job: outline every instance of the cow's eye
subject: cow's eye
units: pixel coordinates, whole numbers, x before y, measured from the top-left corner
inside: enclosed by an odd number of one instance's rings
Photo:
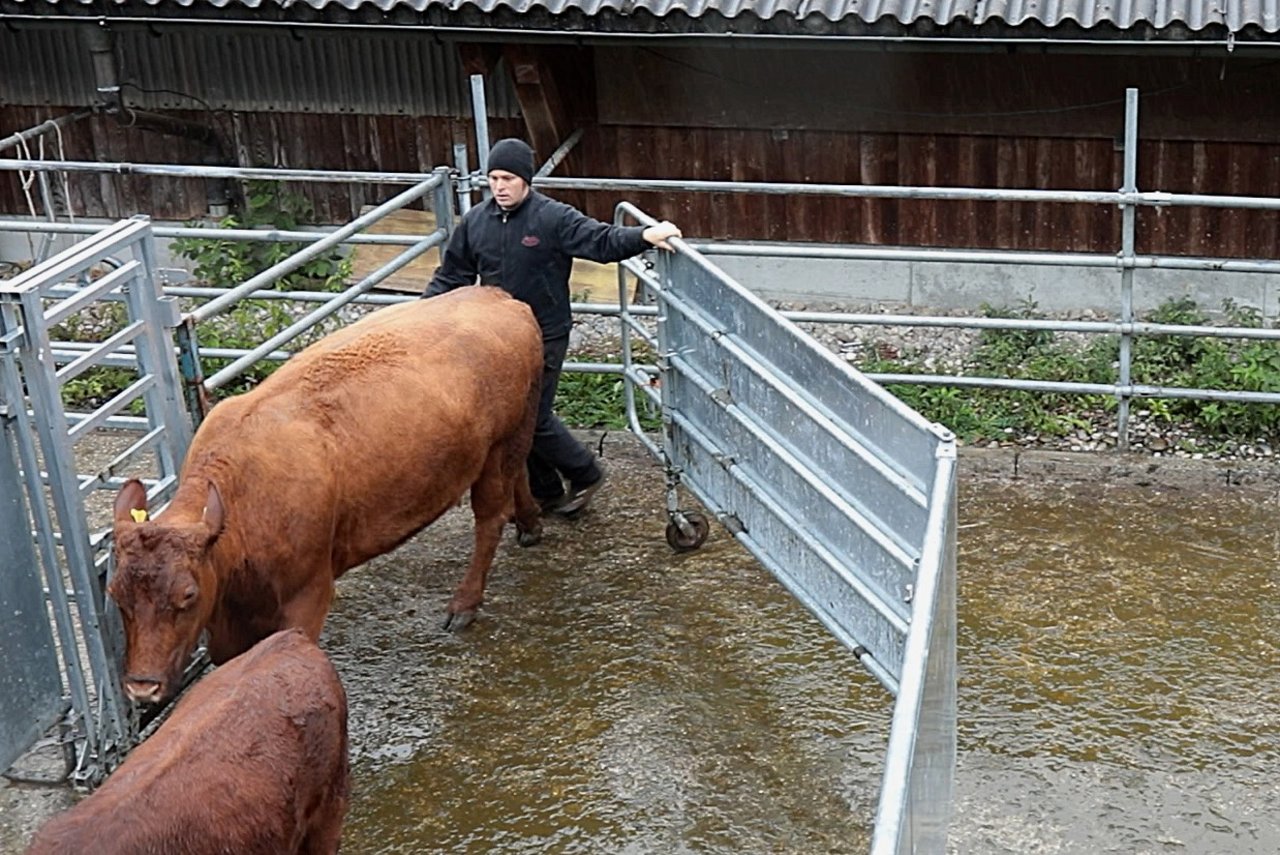
[[[198,594],[198,588],[192,584],[183,589],[178,599],[177,606],[178,610],[185,610],[190,608],[195,604]]]

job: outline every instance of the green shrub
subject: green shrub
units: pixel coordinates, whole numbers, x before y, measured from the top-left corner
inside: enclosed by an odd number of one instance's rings
[[[308,246],[300,242],[235,241],[212,238],[176,238],[171,247],[179,256],[195,262],[192,276],[211,286],[229,288],[240,284]],[[280,300],[241,300],[228,311],[201,324],[197,332],[201,348],[252,349],[297,320],[296,310]],[[219,221],[219,228],[265,228],[295,231],[314,220],[314,208],[304,196],[285,190],[279,182],[246,181],[243,210]],[[339,292],[347,288],[352,268],[350,260],[336,250],[321,255],[276,282],[276,290]],[[219,392],[222,396],[243,392],[260,382],[280,366],[278,362],[260,361]],[[331,321],[303,334],[288,346],[297,349],[323,336],[337,322]],[[229,364],[230,360],[203,356],[202,361],[206,376]]]
[[[240,284],[306,247],[306,243],[294,242],[246,241],[194,237],[174,239],[172,249],[179,256],[195,262],[192,271],[195,278],[212,286],[229,287]],[[220,228],[248,229],[263,228],[294,231],[314,221],[314,208],[306,197],[286,190],[277,182],[252,180],[246,182],[243,210],[223,218],[216,226]],[[276,286],[281,290],[304,290],[338,292],[345,288],[351,273],[351,261],[336,250],[312,259],[298,270],[280,279]]]
[[[1106,427],[1117,404],[1114,396],[1023,392],[1014,390],[890,384],[889,390],[930,419],[946,425],[964,440],[1001,439],[1009,434],[1063,436],[1077,429]],[[1131,374],[1134,384],[1247,391],[1280,392],[1280,343],[1260,340],[1162,335],[1135,338],[1131,355]],[[1092,336],[1084,347],[1062,344],[1051,330],[983,330],[964,372],[971,375],[1045,381],[1110,384],[1118,377],[1119,336]],[[1212,440],[1280,437],[1280,405],[1176,399],[1143,399],[1137,405],[1152,417],[1198,430]],[[1165,325],[1205,326],[1211,318],[1193,300],[1171,299],[1143,317],[1147,322]],[[1226,326],[1262,328],[1262,317],[1256,309],[1227,300],[1222,303]],[[868,373],[926,373],[914,356],[903,362],[887,362],[877,357],[858,366]],[[982,306],[986,317],[1039,318],[1034,302],[1011,308]]]

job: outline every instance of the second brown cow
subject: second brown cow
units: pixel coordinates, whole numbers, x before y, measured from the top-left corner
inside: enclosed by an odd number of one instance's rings
[[[145,491],[138,481],[127,482],[116,498],[114,534],[117,567],[108,591],[120,608],[126,632],[125,689],[134,700],[157,702],[170,697],[203,629],[209,629],[209,654],[217,664],[237,655],[276,630],[298,626],[317,639],[331,603],[335,579],[346,570],[395,548],[469,494],[476,532],[470,563],[447,608],[446,627],[464,627],[481,603],[486,579],[505,523],[515,518],[523,546],[540,538],[539,510],[529,491],[524,462],[531,446],[542,372],[541,334],[530,310],[495,287],[468,287],[437,297],[384,308],[304,349],[255,389],[214,405],[193,439],[173,501],[162,513],[148,519]]]
[[[322,651],[298,629],[274,634],[196,684],[154,734],[139,746],[93,795],[46,823],[34,838],[27,855],[218,855],[274,855],[336,853],[349,797],[347,701],[337,673]]]

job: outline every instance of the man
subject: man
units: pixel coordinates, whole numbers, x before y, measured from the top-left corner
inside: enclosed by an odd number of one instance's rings
[[[502,139],[489,152],[487,177],[493,198],[473,207],[459,223],[423,296],[428,298],[458,287],[476,284],[497,285],[531,306],[541,327],[544,346],[544,375],[537,424],[528,465],[531,491],[545,511],[571,517],[582,511],[605,480],[605,471],[594,455],[571,435],[552,409],[572,326],[569,281],[573,257],[604,263],[616,262],[636,255],[653,245],[671,251],[668,239],[683,235],[670,221],[647,227],[620,227],[603,223],[531,189],[535,159],[532,149],[519,139]]]

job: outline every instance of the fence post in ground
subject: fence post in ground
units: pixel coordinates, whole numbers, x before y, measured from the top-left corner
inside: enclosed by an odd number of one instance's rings
[[[1121,272],[1121,316],[1122,330],[1120,335],[1117,443],[1120,450],[1125,451],[1129,449],[1128,427],[1132,397],[1129,389],[1132,383],[1131,370],[1134,314],[1133,288],[1136,248],[1136,205],[1128,200],[1122,202],[1122,243],[1119,261]],[[1126,93],[1125,130],[1123,156],[1123,185],[1120,192],[1127,194],[1137,194],[1138,92],[1137,88],[1127,88]]]

